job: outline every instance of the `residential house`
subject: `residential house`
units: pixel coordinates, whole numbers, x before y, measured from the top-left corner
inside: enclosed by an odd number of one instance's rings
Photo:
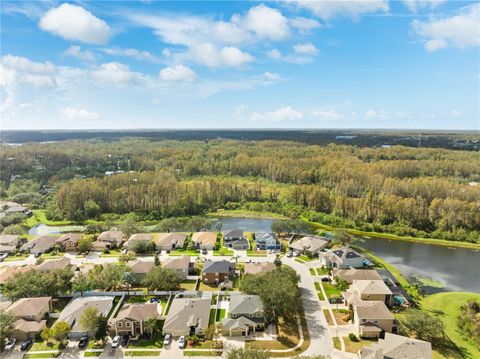
[[[46,320],[34,321],[26,320],[22,319],[18,319],[13,323],[11,331],[10,336],[14,338],[18,341],[24,341],[30,339],[34,339],[46,326]]]
[[[346,247],[341,247],[343,248],[328,251],[321,256],[322,264],[329,267],[344,269],[349,268],[359,268],[363,267],[364,263],[364,257],[359,254],[350,248]]]
[[[61,236],[55,235],[44,235],[37,237],[30,241],[24,244],[20,249],[22,251],[27,251],[32,254],[39,255],[43,253],[47,252],[53,248],[56,244],[57,239]]]
[[[183,256],[176,257],[172,257],[166,258],[163,264],[163,268],[176,271],[179,275],[179,277],[183,280],[187,279],[190,267],[191,267],[190,256],[186,255],[181,255]]]
[[[160,233],[155,241],[158,250],[169,250],[180,249],[184,247],[186,238],[185,234],[173,232],[168,233]]]
[[[213,250],[216,244],[217,240],[217,234],[214,232],[195,232],[192,236],[192,240],[196,245],[199,249]]]
[[[97,251],[102,251],[106,249],[115,249],[120,247],[123,241],[124,236],[122,231],[105,231],[100,234],[97,239],[92,245],[92,250]]]
[[[161,312],[161,305],[157,303],[137,303],[133,304],[128,304],[123,307],[117,315],[116,317],[110,320],[110,332],[114,335],[129,335],[132,337],[138,337],[143,335],[145,331],[144,323],[147,319],[152,318],[159,319]]]
[[[79,338],[85,335],[93,336],[95,334],[86,332],[80,328],[80,318],[85,309],[90,308],[96,308],[101,315],[107,316],[110,310],[112,309],[114,297],[106,296],[92,296],[90,297],[79,297],[72,300],[63,310],[60,314],[58,321],[66,321],[71,327],[70,338]]]
[[[18,273],[18,274],[27,272],[34,269],[34,265],[28,265],[26,266],[21,266],[23,267],[17,266],[9,266],[1,267],[0,270],[0,284],[4,284],[11,278]]]
[[[358,354],[359,359],[407,359],[411,358],[418,359],[432,359],[432,352],[431,343],[425,341],[389,333],[385,333],[385,339],[379,339],[378,342],[370,346],[364,346]]]
[[[383,280],[354,280],[350,286],[344,294],[345,301],[347,305],[356,303],[360,301],[380,301],[384,303],[389,306],[392,304],[393,297],[393,293],[386,285]]]
[[[225,318],[222,322],[222,334],[230,336],[246,336],[251,333],[263,329],[265,325],[263,303],[258,295],[254,295],[232,294],[230,298],[229,314],[229,318]]]
[[[230,262],[225,260],[219,261],[215,261],[205,260],[203,268],[201,275],[201,279],[203,283],[208,284],[218,284],[230,279],[230,278],[234,273],[235,268],[234,264]]]
[[[392,333],[394,325],[394,318],[385,304],[381,301],[361,301],[353,304],[353,321],[360,336],[365,337],[372,337],[370,338],[381,337],[386,332]]]
[[[275,233],[271,232],[256,232],[254,235],[257,250],[280,250],[281,248],[281,244],[278,239]]]
[[[16,250],[20,243],[20,236],[18,235],[13,235],[1,234],[0,237],[0,253],[11,253],[15,251]]]
[[[270,272],[276,269],[276,267],[274,263],[270,262],[252,262],[248,263],[244,263],[244,274],[248,274],[257,275],[255,274]]]
[[[245,250],[249,248],[249,243],[244,236],[244,234],[243,230],[237,229],[230,229],[232,230],[227,230],[223,232],[223,246],[225,247],[234,249],[239,250]]]
[[[6,216],[13,214],[22,214],[27,216],[31,216],[32,214],[31,210],[27,209],[29,208],[16,204],[18,205],[11,206],[7,208],[4,212]]]
[[[174,336],[203,335],[208,327],[210,314],[211,298],[174,298],[164,323],[163,330],[163,334],[170,334]]]
[[[13,303],[8,307],[7,312],[12,315],[17,319],[21,319],[33,321],[39,321],[45,318],[46,316],[52,309],[51,297],[35,297],[33,298],[22,298],[18,300]]]
[[[331,276],[333,278],[337,277],[345,281],[349,284],[353,284],[353,280],[383,280],[379,273],[375,270],[363,269],[333,269]]]
[[[72,266],[71,259],[64,256],[65,257],[63,257],[59,259],[46,260],[40,264],[35,267],[35,270],[42,272],[46,272],[51,271],[58,270],[71,267]]]
[[[146,274],[150,272],[154,267],[154,262],[152,261],[137,258],[135,260],[128,262],[128,265],[132,271],[133,275],[134,273],[136,283],[139,283],[145,278]]]
[[[153,235],[150,233],[137,233],[132,235],[131,235],[129,239],[124,243],[123,247],[128,250],[132,249],[132,247],[135,243],[142,242],[153,242]]]
[[[328,246],[330,242],[326,238],[315,236],[305,236],[289,244],[289,248],[294,251],[307,255],[312,257],[321,253],[320,252]]]
[[[83,238],[83,234],[81,233],[66,233],[59,238],[57,239],[56,244],[60,245],[64,251],[69,252],[77,252],[77,249],[78,241]]]

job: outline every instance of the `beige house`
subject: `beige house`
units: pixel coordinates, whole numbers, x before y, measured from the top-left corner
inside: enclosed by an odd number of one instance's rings
[[[378,342],[370,346],[366,346],[362,348],[358,355],[359,359],[410,359],[408,358],[417,359],[432,359],[432,351],[430,342],[423,341],[389,333],[385,333],[385,339],[379,339]]]
[[[289,248],[300,253],[306,254],[312,256],[319,254],[321,251],[329,245],[329,241],[325,238],[314,236],[306,236],[293,242],[289,246]]]
[[[152,318],[158,319],[160,317],[161,305],[154,303],[137,303],[135,304],[128,304],[122,308],[115,318],[110,320],[110,330],[112,334],[122,336],[127,334],[133,337],[137,337],[143,335],[145,331],[144,327],[144,323],[147,319]]]
[[[381,301],[362,301],[353,305],[353,321],[360,336],[373,338],[381,336],[382,332],[387,332],[391,333],[394,325],[394,318],[385,304]]]
[[[11,266],[1,267],[0,270],[0,284],[4,284],[11,278],[15,275],[18,274],[27,272],[34,269],[34,265],[28,265],[20,267],[15,266]]]
[[[185,234],[173,232],[168,233],[162,233],[158,234],[158,238],[156,238],[155,243],[158,250],[172,250],[184,247],[186,236]]]
[[[79,240],[83,238],[84,235],[81,233],[66,233],[59,238],[57,239],[56,244],[60,245],[64,251],[69,252],[76,252],[77,250],[77,245]]]
[[[45,272],[62,269],[71,267],[71,259],[66,257],[63,257],[60,259],[47,260],[43,262],[35,267],[36,270],[41,272]]]
[[[52,249],[56,244],[57,239],[61,236],[53,235],[44,235],[35,238],[32,240],[24,244],[19,250],[30,252],[32,254],[41,254],[46,252]]]
[[[18,319],[23,319],[33,321],[39,321],[45,318],[46,316],[52,309],[51,297],[36,297],[34,298],[22,298],[18,300],[13,303],[8,307],[7,312],[13,316]]]
[[[360,269],[332,269],[332,278],[338,277],[344,280],[349,284],[353,284],[353,280],[382,280],[382,278],[376,270]]]
[[[181,255],[183,256],[175,257],[170,257],[164,260],[163,267],[167,269],[173,270],[177,272],[182,280],[188,279],[187,278],[189,272],[190,264],[190,256],[186,255]]]
[[[138,233],[131,235],[129,239],[124,243],[123,247],[129,250],[130,250],[135,243],[142,242],[153,242],[153,235],[150,233]]]
[[[11,235],[4,234],[0,235],[0,253],[9,253],[14,252],[17,248],[20,242],[20,236],[18,235]]]
[[[92,250],[97,251],[101,251],[105,249],[112,249],[119,248],[123,241],[124,236],[122,231],[105,231],[100,234],[97,239],[92,245]]]
[[[255,263],[257,262],[252,262],[250,263],[245,263],[244,266],[244,274],[250,274],[254,275],[262,273],[270,272],[276,269],[276,267],[274,263],[270,262],[261,262]]]
[[[128,266],[132,271],[135,277],[137,283],[139,283],[145,278],[146,274],[150,272],[154,267],[154,262],[152,261],[148,261],[144,259],[140,259],[138,258],[134,260],[127,263]]]
[[[192,236],[192,240],[196,245],[199,249],[213,250],[216,244],[217,240],[217,234],[214,232],[195,232]]]
[[[358,303],[360,301],[380,301],[390,306],[392,304],[393,294],[391,291],[386,285],[383,280],[353,280],[353,282],[350,286],[347,291],[344,292],[344,297],[347,305],[352,304]]]
[[[17,319],[13,324],[10,336],[20,341],[24,341],[30,339],[34,339],[38,333],[40,333],[46,326],[46,320],[36,321],[29,321],[22,319]]]
[[[210,314],[211,300],[210,298],[175,298],[172,302],[171,306],[164,323],[163,330],[163,334],[170,334],[174,336],[186,336],[195,334],[198,335],[203,335],[208,327]]]

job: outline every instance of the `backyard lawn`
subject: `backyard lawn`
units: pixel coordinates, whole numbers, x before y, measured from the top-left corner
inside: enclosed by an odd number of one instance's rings
[[[194,291],[196,287],[197,280],[193,280],[187,279],[182,282],[180,288],[189,291]]]
[[[219,309],[217,312],[216,316],[216,320],[217,322],[220,321],[226,317],[226,309]]]

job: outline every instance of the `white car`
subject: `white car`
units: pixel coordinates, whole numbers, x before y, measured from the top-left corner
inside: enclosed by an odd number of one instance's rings
[[[178,341],[178,346],[180,349],[184,349],[185,347],[185,336],[181,336]]]
[[[117,336],[114,337],[112,341],[111,347],[114,348],[118,348],[120,343],[121,337],[117,335]]]
[[[167,334],[164,338],[164,340],[163,345],[166,346],[170,344],[172,338],[171,334]]]
[[[7,253],[1,253],[0,256],[0,262],[7,258],[9,254]]]
[[[13,349],[15,347],[16,339],[14,338],[9,340],[8,340],[5,346],[5,350],[9,351]]]

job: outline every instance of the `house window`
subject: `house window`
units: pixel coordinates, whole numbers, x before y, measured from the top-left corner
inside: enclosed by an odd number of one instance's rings
[[[126,322],[126,327],[131,327],[131,323],[130,322]]]
[[[250,315],[248,316],[253,317],[253,314],[251,313],[248,314]]]
[[[117,325],[118,328],[121,328],[123,326],[121,322],[118,322]]]
[[[362,322],[366,322],[366,319],[363,319]]]

